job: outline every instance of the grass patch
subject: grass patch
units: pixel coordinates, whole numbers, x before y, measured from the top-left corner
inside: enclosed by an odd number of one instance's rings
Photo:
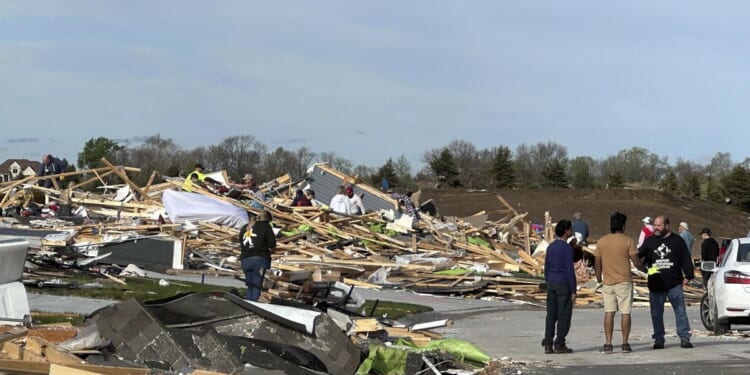
[[[134,298],[140,301],[148,301],[169,298],[181,293],[220,291],[228,292],[233,288],[207,284],[203,284],[185,281],[169,281],[169,285],[160,287],[158,279],[144,278],[129,278],[125,280],[128,285],[123,285],[108,279],[103,279],[90,274],[81,273],[64,278],[65,282],[73,282],[81,287],[73,288],[40,287],[32,284],[26,285],[27,291],[35,293],[62,296],[76,296],[90,298],[116,300],[123,300]],[[432,311],[432,308],[421,305],[388,301],[378,301],[375,310],[373,311],[376,301],[369,300],[357,311],[376,317],[386,317],[394,320],[409,315]],[[35,315],[34,324],[45,324],[69,321],[65,316],[71,314],[39,314],[47,315],[38,322]],[[86,284],[97,283],[102,287],[86,287]],[[240,288],[240,293],[244,293],[244,288]]]
[[[78,274],[65,279],[66,282],[74,282],[81,287],[77,288],[40,287],[33,285],[27,285],[27,290],[34,293],[63,296],[76,296],[101,299],[122,300],[134,298],[140,301],[145,301],[161,299],[188,292],[228,291],[232,288],[207,284],[203,284],[185,281],[169,281],[169,286],[159,286],[159,279],[143,278],[125,278],[127,285],[123,285],[108,279],[103,279],[86,274]],[[89,287],[85,285],[97,282],[102,287]]]
[[[382,317],[384,316],[390,319],[397,319],[409,315],[432,311],[434,310],[428,306],[388,301],[377,301],[377,305],[373,313],[372,309],[375,305],[376,301],[372,300],[367,300],[363,306],[358,310],[369,316],[378,317]]]
[[[65,314],[55,313],[33,312],[32,315],[32,325],[40,325],[60,323],[69,323],[75,326],[79,326],[83,322],[84,316],[79,314]]]

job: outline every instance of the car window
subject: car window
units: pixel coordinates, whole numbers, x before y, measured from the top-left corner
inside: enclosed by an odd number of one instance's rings
[[[724,266],[729,258],[733,250],[733,243],[728,241],[725,246],[725,252],[721,259],[719,266],[720,267],[724,267]]]
[[[737,261],[740,262],[750,262],[750,244],[744,244],[740,245],[739,250],[737,253]]]

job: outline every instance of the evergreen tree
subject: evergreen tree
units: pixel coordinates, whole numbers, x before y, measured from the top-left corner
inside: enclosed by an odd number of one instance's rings
[[[384,165],[379,168],[376,174],[373,175],[371,179],[373,186],[380,186],[383,178],[387,179],[391,187],[398,186],[399,184],[399,179],[396,173],[395,166],[392,158],[389,158]]]
[[[511,159],[511,152],[509,148],[501,145],[496,151],[494,161],[492,167],[495,183],[498,188],[512,188],[515,184],[515,179],[513,163]]]
[[[461,186],[461,182],[457,179],[458,171],[453,156],[447,148],[442,150],[438,157],[434,159],[430,162],[430,168],[438,181],[438,186],[445,183],[452,187],[456,187]]]
[[[103,137],[89,139],[84,145],[82,152],[78,153],[77,162],[77,167],[84,169],[93,169],[102,166],[101,159],[107,156],[111,152],[121,150],[123,147],[119,145],[113,140]]]
[[[709,175],[707,178],[706,187],[706,198],[710,201],[719,203],[723,202],[722,189],[719,182],[712,176]]]
[[[673,193],[677,190],[678,186],[677,179],[676,175],[673,170],[670,169],[666,174],[661,182],[660,186],[664,191],[668,192]]]
[[[682,190],[686,193],[685,194],[691,197],[700,198],[701,193],[701,189],[700,182],[698,175],[694,174],[688,176],[685,182]]]
[[[737,206],[745,210],[750,210],[750,183],[750,171],[746,168],[740,165],[736,165],[729,173],[722,178],[723,191],[725,196],[731,200],[732,204]]]
[[[546,165],[542,172],[542,176],[544,177],[544,183],[543,181],[545,187],[566,188],[568,187],[568,179],[565,167],[558,159],[553,159]]]

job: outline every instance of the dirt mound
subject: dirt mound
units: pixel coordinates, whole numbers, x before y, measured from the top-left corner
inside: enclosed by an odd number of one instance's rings
[[[750,228],[750,214],[738,210],[732,207],[696,199],[678,197],[664,192],[653,190],[621,189],[554,189],[473,191],[445,189],[423,189],[420,202],[432,198],[442,215],[460,216],[468,216],[481,211],[486,211],[492,221],[504,216],[505,207],[497,197],[498,193],[520,213],[527,212],[530,220],[535,223],[544,223],[544,212],[548,210],[554,221],[564,218],[572,218],[573,212],[581,212],[590,229],[590,238],[595,240],[609,232],[609,216],[615,211],[624,212],[628,217],[627,234],[637,238],[641,226],[640,219],[647,215],[653,217],[662,213],[670,218],[672,230],[676,232],[679,221],[687,221],[696,239],[693,249],[693,255],[699,254],[701,241],[697,234],[703,226],[711,228],[715,237],[735,237],[744,236]]]

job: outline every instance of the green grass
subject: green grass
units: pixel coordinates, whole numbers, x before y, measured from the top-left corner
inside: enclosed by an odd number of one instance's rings
[[[56,288],[27,286],[27,292],[63,296],[76,296],[101,299],[123,300],[133,298],[142,301],[156,300],[174,296],[178,294],[192,292],[223,291],[228,291],[232,288],[184,281],[169,281],[169,286],[160,286],[158,279],[142,278],[125,278],[127,285],[123,285],[108,279],[103,279],[84,274],[79,274],[65,280],[74,281],[82,286],[95,281],[103,285],[99,288],[89,288],[83,287],[74,289],[68,288]]]
[[[371,315],[374,317],[382,317],[384,316],[390,319],[397,319],[407,315],[415,314],[432,311],[434,310],[427,306],[413,304],[388,301],[379,301],[375,310]],[[372,309],[375,303],[375,300],[367,300],[363,306],[358,311],[363,312],[367,315],[370,315]]]
[[[32,321],[33,325],[41,325],[59,323],[64,323],[68,322],[75,326],[79,326],[83,322],[84,316],[79,314],[67,314],[45,313],[34,313],[32,316]]]
[[[97,282],[101,284],[102,288],[56,288],[27,286],[27,292],[63,296],[77,296],[89,298],[119,300],[134,298],[140,301],[158,300],[189,292],[230,291],[232,287],[226,287],[182,281],[169,281],[169,286],[159,286],[159,279],[141,278],[129,278],[125,280],[128,285],[122,285],[111,280],[99,278],[89,274],[77,274],[65,279],[69,282],[74,282],[82,286],[88,283]],[[420,305],[387,301],[379,301],[376,309],[371,315],[375,317],[386,317],[394,320],[407,315],[433,311],[430,307]],[[43,324],[69,321],[65,316],[71,314],[40,314],[45,318],[39,318],[40,322],[34,317],[34,324]],[[368,300],[359,311],[369,315],[375,303],[373,300]],[[244,287],[239,291],[244,294]]]

